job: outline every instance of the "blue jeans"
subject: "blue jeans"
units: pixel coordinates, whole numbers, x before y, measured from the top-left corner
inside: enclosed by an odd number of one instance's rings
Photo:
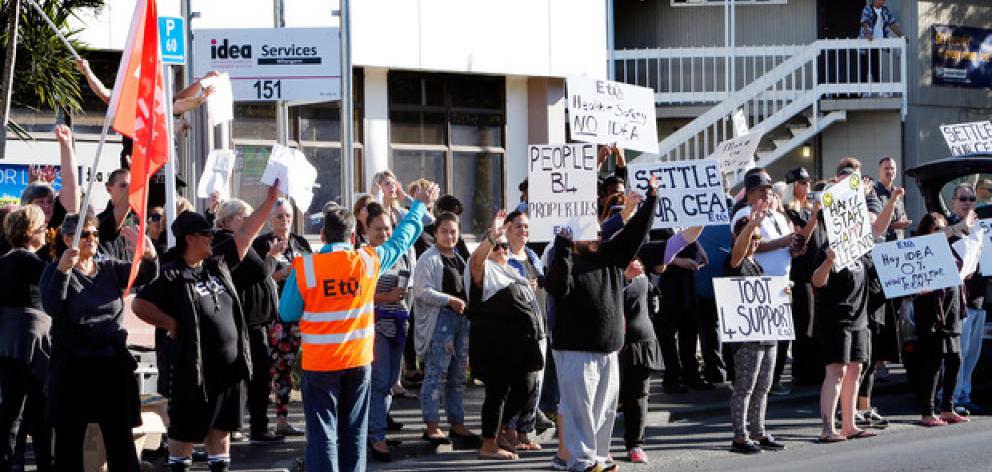
[[[327,372],[303,371],[301,389],[303,400],[307,443],[305,449],[305,470],[333,472],[364,472],[366,464],[366,434],[368,423],[370,366],[362,366],[340,371]]]
[[[441,376],[446,373],[445,392],[444,402],[449,424],[464,424],[463,394],[465,387],[468,356],[470,322],[464,315],[460,315],[447,308],[441,308],[425,360],[424,379],[420,394],[423,419],[427,423],[440,423],[441,392]]]
[[[962,322],[961,347],[961,355],[962,361],[958,380],[953,399],[955,404],[971,403],[970,395],[972,387],[972,376],[980,357],[983,341],[983,333],[987,315],[984,309],[967,308],[967,318]]]
[[[398,379],[400,374],[401,362],[405,344],[406,320],[383,320],[378,323],[393,321],[396,323],[395,337],[387,337],[376,330],[374,341],[374,355],[372,365],[371,396],[368,438],[369,442],[375,442],[384,441],[387,423],[387,417],[392,401],[392,387]]]

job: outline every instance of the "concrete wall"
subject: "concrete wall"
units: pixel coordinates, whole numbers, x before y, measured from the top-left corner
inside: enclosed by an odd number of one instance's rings
[[[890,156],[898,160],[902,157],[900,152],[902,140],[900,115],[898,111],[847,111],[847,121],[836,123],[821,133],[821,166],[820,175],[827,178],[834,176],[837,164],[843,157],[855,157],[862,161],[865,173],[873,176],[877,176],[877,161],[883,157]]]
[[[672,6],[670,0],[615,0],[616,48],[699,47],[724,45],[724,9],[723,5],[697,6]],[[736,45],[792,45],[807,44],[815,40],[817,35],[816,0],[788,0],[787,4],[755,5],[736,5]]]

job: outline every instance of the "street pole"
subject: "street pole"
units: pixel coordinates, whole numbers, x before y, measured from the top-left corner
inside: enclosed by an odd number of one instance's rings
[[[2,133],[0,133],[0,159],[4,159],[7,139],[7,126],[9,119],[10,105],[10,101],[12,94],[12,85],[14,70],[16,59],[16,48],[18,37],[18,28],[20,12],[20,0],[8,0],[8,15],[7,32],[8,42],[5,53],[3,67],[3,73],[0,82],[2,82],[2,106],[0,121],[3,125]]]
[[[172,248],[175,244],[175,236],[171,228],[176,216],[177,207],[176,202],[176,168],[175,164],[176,156],[174,141],[174,126],[173,105],[174,85],[171,65],[163,64],[163,70],[165,101],[168,135],[168,156],[164,170],[166,202],[165,207],[167,242],[167,247]]]
[[[615,55],[614,8],[614,0],[607,0],[607,40],[608,56],[607,77],[610,81],[615,80]]]
[[[288,147],[289,137],[289,117],[288,102],[284,100],[275,101],[276,113],[277,141],[280,145]],[[274,8],[274,26],[277,28],[285,28],[284,0],[274,0],[273,6]]]
[[[342,141],[341,164],[342,186],[342,205],[346,208],[352,208],[354,196],[354,175],[353,138],[352,67],[350,21],[350,0],[340,0],[341,13],[340,28],[341,84],[341,131]]]

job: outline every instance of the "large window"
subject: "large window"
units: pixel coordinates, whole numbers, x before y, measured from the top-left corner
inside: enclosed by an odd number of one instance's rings
[[[314,190],[314,197],[309,208],[301,208],[304,234],[318,234],[322,226],[322,208],[329,201],[341,202],[341,154],[340,105],[338,101],[289,107],[289,121],[290,125],[289,146],[301,150],[318,172],[317,185]],[[255,206],[263,200],[267,189],[259,181],[268,160],[272,145],[276,143],[277,135],[274,104],[261,102],[244,102],[235,104],[235,118],[232,130],[238,159],[233,179],[234,195]],[[355,189],[361,189],[365,178],[362,174],[363,98],[363,80],[361,70],[356,68],[354,75],[354,133]]]
[[[443,193],[453,194],[462,202],[464,211],[461,217],[463,234],[480,234],[489,227],[493,214],[504,206],[503,183],[505,172],[504,128],[505,124],[505,79],[501,77],[395,72],[391,72],[388,81],[391,152],[391,168],[404,184],[420,178],[426,178],[438,183]]]

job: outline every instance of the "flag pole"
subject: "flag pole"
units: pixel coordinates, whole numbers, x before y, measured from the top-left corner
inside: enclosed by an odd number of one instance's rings
[[[66,38],[63,36],[61,32],[37,3],[33,0],[24,0],[36,10],[63,43],[73,55],[74,59],[78,60],[82,59]]]

